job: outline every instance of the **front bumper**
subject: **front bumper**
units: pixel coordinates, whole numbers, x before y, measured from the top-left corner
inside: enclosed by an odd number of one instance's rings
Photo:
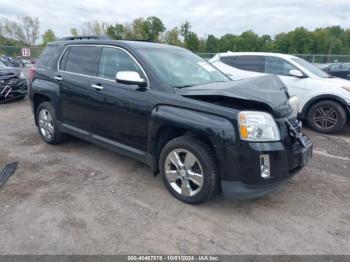
[[[260,197],[275,190],[282,185],[301,170],[309,161],[312,157],[312,151],[313,147],[311,142],[306,136],[302,136],[302,140],[292,137],[287,131],[280,142],[268,142],[258,143],[241,141],[240,145],[236,148],[226,149],[226,156],[220,160],[221,174],[221,187],[224,197],[231,199],[243,199]],[[262,155],[268,155],[269,159],[269,177],[263,176],[262,170],[261,159]],[[223,170],[223,164],[227,167]]]
[[[0,83],[0,103],[2,102],[6,102],[20,98],[24,97],[27,95],[28,91],[27,83],[25,79],[22,80],[21,80],[15,85],[1,85]]]

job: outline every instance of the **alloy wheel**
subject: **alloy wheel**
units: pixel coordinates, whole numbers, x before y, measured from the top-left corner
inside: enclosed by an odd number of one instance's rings
[[[335,109],[329,106],[322,106],[315,111],[313,116],[313,120],[315,124],[318,128],[325,129],[330,129],[334,127],[338,122],[338,119],[339,117]]]
[[[166,158],[165,163],[165,175],[170,185],[175,191],[183,196],[188,197],[194,196],[200,192],[203,186],[204,179],[203,170],[199,161],[195,155],[189,151],[184,149],[177,149],[170,152]]]
[[[54,133],[54,127],[52,115],[50,113],[47,109],[43,108],[39,113],[39,126],[41,134],[48,140],[49,140],[53,137]]]

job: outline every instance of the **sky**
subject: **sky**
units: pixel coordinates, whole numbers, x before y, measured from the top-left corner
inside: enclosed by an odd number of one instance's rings
[[[190,21],[192,25],[192,30],[201,36],[212,34],[220,36],[226,33],[239,34],[247,30],[252,30],[260,35],[265,34],[275,35],[277,33],[290,31],[297,27],[302,26],[311,30],[320,27],[339,25],[345,28],[350,28],[350,0],[265,0],[261,1],[243,0],[125,0],[47,0],[40,1],[35,0],[0,0],[0,17],[5,17],[14,20],[19,16],[24,15],[39,17],[41,24],[40,29],[42,33],[49,28],[53,30],[58,37],[70,35],[70,28],[75,27],[79,28],[81,24],[87,21],[97,20],[112,24],[130,22],[134,19],[139,17],[156,16],[160,18],[168,29],[179,25],[186,20]]]

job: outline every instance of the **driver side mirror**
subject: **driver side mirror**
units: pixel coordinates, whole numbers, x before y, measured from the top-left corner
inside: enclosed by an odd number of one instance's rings
[[[138,72],[134,71],[121,71],[116,74],[116,82],[119,83],[130,85],[135,85],[141,87],[146,87],[147,83],[145,79],[142,78]]]
[[[292,76],[299,78],[303,78],[306,76],[299,70],[294,69],[289,71],[289,75]]]

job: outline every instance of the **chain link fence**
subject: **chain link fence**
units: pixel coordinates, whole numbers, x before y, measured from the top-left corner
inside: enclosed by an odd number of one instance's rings
[[[350,55],[328,55],[310,54],[292,54],[298,57],[302,58],[312,63],[317,64],[324,64],[341,62],[345,63],[349,63],[350,61]],[[198,55],[207,60],[211,59],[212,57],[216,55],[216,53],[197,53]]]
[[[43,49],[43,47],[26,47],[8,46],[0,46],[0,56],[4,55],[7,56],[14,58],[20,57],[28,59],[35,59],[39,56]],[[25,48],[30,50],[29,52],[29,56],[23,57],[22,54],[22,48]]]
[[[339,62],[350,62],[350,55],[329,55],[309,54],[294,54],[294,55],[304,59],[312,63],[319,64],[323,64]],[[22,57],[22,47],[10,46],[0,46],[0,56],[4,55],[9,56],[13,58],[20,57],[30,59],[34,59],[38,58],[44,47],[28,47],[30,50],[30,56],[28,57]],[[207,60],[211,59],[216,53],[197,53],[198,55]]]

